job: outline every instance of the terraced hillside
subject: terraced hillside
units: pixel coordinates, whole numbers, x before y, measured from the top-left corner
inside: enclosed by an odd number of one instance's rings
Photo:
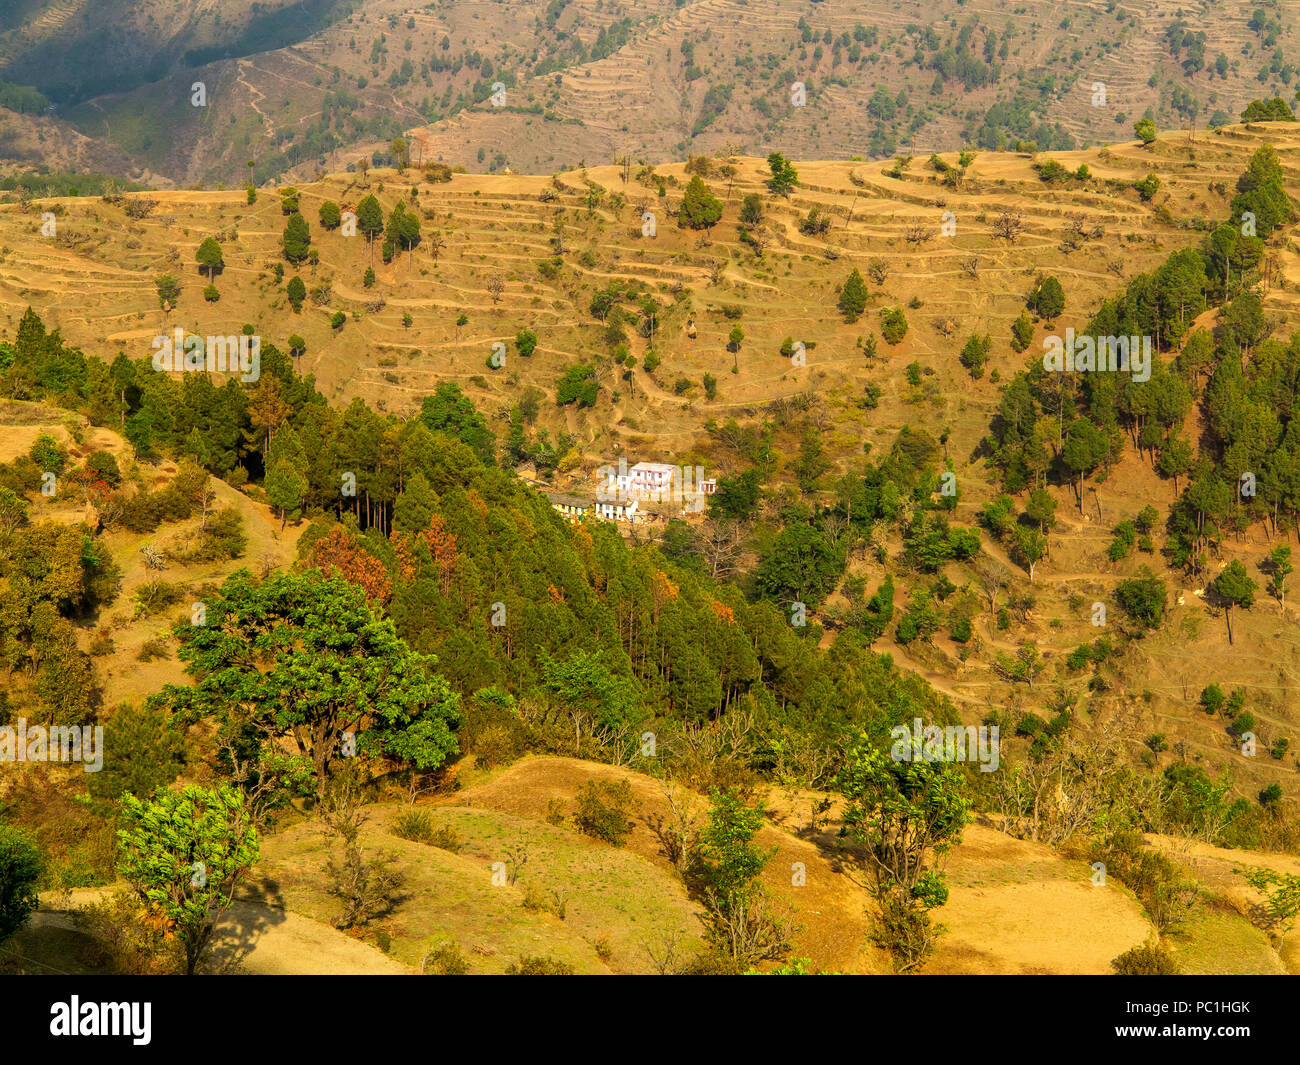
[[[958,180],[918,158],[905,168],[878,162],[798,162],[801,183],[788,200],[766,192],[767,164],[747,157],[713,159],[705,180],[725,203],[721,222],[710,231],[679,229],[674,221],[688,175],[680,164],[624,175],[612,166],[540,176],[458,174],[432,184],[415,171],[332,175],[297,189],[320,261],[300,267],[308,298],[295,314],[275,270],[285,218],[275,190],[263,189],[252,206],[230,191],[141,194],[157,206],[127,216],[128,201],[70,200],[0,209],[0,306],[11,330],[29,304],[90,354],[146,356],[153,337],[178,326],[205,335],[238,333],[244,323],[282,348],[296,332],[305,341],[299,362],[337,403],[361,396],[381,410],[408,415],[442,382],[457,382],[505,436],[507,412],[536,389],[537,422],[560,446],[556,488],[590,492],[596,467],[620,457],[695,465],[725,476],[744,468],[742,431],[772,418],[776,482],[795,494],[794,459],[807,426],[814,426],[834,473],[890,447],[902,425],[921,425],[943,442],[962,490],[955,517],[969,522],[998,491],[980,453],[1004,380],[1035,352],[1049,325],[1039,322],[1026,356],[1011,350],[1011,326],[1040,275],[1060,277],[1067,305],[1055,328],[1084,324],[1101,299],[1176,249],[1200,240],[1203,220],[1224,218],[1236,179],[1259,144],[1276,144],[1293,190],[1297,185],[1297,126],[1269,124],[1198,134],[1168,133],[1148,149],[1133,143],[1078,153],[978,153]],[[1026,604],[1007,633],[987,629],[979,654],[945,636],[891,648],[899,662],[922,673],[976,720],[992,708],[1040,706],[1052,683],[1070,678],[1065,652],[1094,638],[1088,610],[1144,564],[1139,556],[1116,563],[1106,557],[1114,522],[1174,502],[1175,486],[1130,452],[1097,487],[1085,511],[1058,488],[1060,525],[1033,580],[991,539],[983,547],[1011,575],[1009,595]],[[1223,614],[1203,601],[1201,585],[1170,571],[1174,587],[1164,628],[1124,652],[1114,691],[1093,701],[1135,737],[1160,734],[1213,767],[1233,765],[1243,795],[1294,774],[1294,758],[1241,760],[1230,735],[1200,717],[1195,698],[1207,683],[1244,686],[1271,736],[1294,732],[1300,651],[1291,608],[1263,602],[1236,621],[1241,630],[1231,655],[1225,651]],[[385,263],[379,248],[316,224],[318,206],[328,199],[352,208],[372,193],[388,213],[400,199],[422,219],[421,244]],[[1300,261],[1293,237],[1277,240],[1263,304],[1278,336],[1295,331]],[[1027,639],[1043,649],[1046,672],[1036,688],[1010,682],[995,667]],[[836,291],[855,266],[870,280],[868,314],[850,325],[836,310]],[[599,389],[592,407],[555,403],[562,377],[575,364],[591,365]],[[221,240],[225,262],[211,303],[193,255],[208,235]],[[992,338],[986,374],[974,380],[957,359],[972,332]],[[593,299],[615,285],[626,316],[616,335],[592,313]],[[1261,528],[1225,547],[1254,568],[1271,547]],[[885,342],[877,311],[902,307],[910,327],[899,344]],[[1048,185],[1033,168],[1050,158],[1091,176]],[[183,277],[178,305],[162,313],[154,284],[162,273]],[[850,574],[875,587],[883,571],[869,556],[850,561]],[[763,221],[740,227],[740,204],[751,193],[762,197]],[[1132,185],[1152,172],[1161,178],[1158,194],[1145,203]],[[833,629],[845,601],[837,594],[815,618]],[[994,234],[1006,212],[1023,224],[1013,241]],[[780,353],[786,340],[804,344],[806,366]],[[38,237],[46,207],[56,213],[55,237]],[[515,343],[522,329],[539,338],[530,358]],[[660,365],[647,373],[651,331]],[[656,215],[655,236],[643,236],[646,212]],[[814,209],[829,226],[807,224]],[[1195,411],[1185,431],[1199,435]]]
[[[760,157],[775,149],[804,158],[884,157],[905,146],[924,153],[1031,139],[1052,148],[1103,144],[1127,136],[1133,122],[1149,111],[1162,126],[1229,122],[1254,97],[1294,97],[1299,5],[1290,0],[1257,3],[1075,0],[1050,8],[1004,0],[798,0],[521,0],[517,3],[387,0],[284,0],[256,5],[165,0],[122,6],[52,0],[24,5],[0,26],[0,79],[41,89],[57,107],[46,139],[89,138],[101,159],[126,159],[124,171],[162,181],[243,184],[251,161],[257,181],[286,174],[301,180],[377,153],[383,160],[394,137],[404,133],[418,155],[481,171],[543,172],[630,156],[656,163],[727,149]],[[18,114],[11,146],[0,157],[25,160],[33,150]],[[45,160],[72,166],[79,158],[67,148]],[[194,82],[205,84],[207,103],[192,107]]]

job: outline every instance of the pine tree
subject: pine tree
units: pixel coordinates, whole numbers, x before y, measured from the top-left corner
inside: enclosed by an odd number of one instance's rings
[[[866,284],[856,266],[847,278],[840,291],[838,302],[838,308],[848,322],[855,322],[866,309],[868,296]]]
[[[298,265],[307,259],[310,243],[310,232],[307,222],[300,213],[295,212],[290,215],[284,231],[282,243],[284,256],[293,265]]]

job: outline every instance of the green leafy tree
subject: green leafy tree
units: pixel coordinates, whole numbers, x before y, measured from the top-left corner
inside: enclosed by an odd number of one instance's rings
[[[179,279],[169,274],[158,275],[155,281],[155,285],[161,309],[165,312],[174,308],[180,295],[181,287]]]
[[[782,958],[789,952],[789,922],[775,915],[759,877],[777,850],[761,848],[754,840],[766,821],[763,806],[747,806],[734,788],[712,790],[708,820],[700,833],[697,873],[705,906],[706,935],[715,948],[741,967],[768,958]]]
[[[1080,512],[1083,512],[1085,477],[1098,467],[1109,452],[1108,442],[1099,429],[1088,418],[1078,418],[1069,425],[1062,450],[1062,460],[1067,468],[1078,477],[1077,489]]]
[[[438,768],[457,747],[454,731],[460,719],[458,698],[435,670],[436,659],[413,652],[397,635],[392,620],[374,615],[363,590],[343,578],[314,571],[279,574],[259,583],[243,570],[231,576],[208,602],[205,625],[178,625],[179,655],[195,683],[191,686],[167,685],[158,698],[189,722],[212,719],[227,741],[249,747],[264,764],[272,764],[281,744],[292,745],[300,765],[286,768],[310,771],[319,796],[348,732],[355,737],[358,752],[388,756],[423,770]]]
[[[757,508],[762,492],[760,473],[756,470],[750,470],[738,475],[720,477],[714,493],[708,497],[707,506],[711,518],[735,521],[744,521],[753,515]]]
[[[1231,211],[1235,223],[1239,223],[1246,211],[1254,215],[1256,235],[1262,239],[1267,239],[1277,227],[1291,220],[1294,215],[1294,205],[1286,191],[1284,174],[1278,154],[1272,146],[1265,144],[1254,153],[1246,171],[1237,182],[1238,195],[1233,200]]]
[[[215,282],[215,272],[224,268],[223,252],[221,246],[213,237],[209,236],[199,245],[196,254],[196,262],[200,267],[208,272],[210,282]]]
[[[1279,872],[1270,868],[1256,867],[1233,871],[1245,877],[1250,886],[1264,897],[1264,908],[1272,926],[1278,930],[1278,951],[1282,950],[1286,936],[1294,926],[1297,918],[1300,914],[1300,876]]]
[[[1249,576],[1241,560],[1233,559],[1210,585],[1211,590],[1224,609],[1230,646],[1233,642],[1232,611],[1236,608],[1249,608],[1254,602],[1258,585]]]
[[[1270,594],[1277,598],[1280,604],[1285,605],[1286,579],[1294,570],[1294,566],[1291,561],[1292,549],[1289,545],[1279,545],[1270,552],[1268,567],[1270,579],[1268,587]]]
[[[441,382],[432,396],[426,396],[421,405],[420,420],[428,429],[455,437],[472,449],[482,462],[489,465],[494,461],[495,439],[484,418],[456,382]]]
[[[1148,146],[1156,140],[1158,135],[1154,122],[1148,118],[1143,118],[1134,125],[1134,133],[1144,146]]]
[[[760,562],[756,583],[761,593],[783,604],[802,602],[811,609],[821,603],[831,590],[843,566],[843,555],[826,537],[820,528],[801,522],[786,526],[776,538],[771,549]]]
[[[1062,313],[1066,305],[1065,296],[1060,281],[1054,276],[1047,276],[1034,293],[1033,306],[1037,313],[1044,319],[1053,320]]]
[[[216,924],[233,903],[235,891],[259,854],[257,833],[250,820],[243,795],[230,785],[212,789],[191,785],[175,792],[160,788],[151,799],[142,800],[126,792],[122,798],[121,827],[118,832],[119,872],[150,907],[163,916],[171,925],[184,947],[187,975],[193,975],[208,948]]]
[[[904,311],[900,308],[884,308],[881,312],[881,333],[886,342],[892,345],[900,343],[908,331],[909,326]]]
[[[396,249],[408,251],[408,269],[413,261],[413,250],[421,241],[421,225],[418,215],[407,209],[403,203],[399,201],[390,213],[385,233],[385,243]],[[385,261],[389,258],[386,254]]]
[[[516,347],[522,357],[530,357],[534,352],[537,346],[538,338],[536,334],[530,330],[525,328],[517,332],[515,339]]]
[[[598,385],[594,367],[588,364],[575,364],[567,369],[557,384],[556,403],[560,406],[576,403],[579,408],[595,406],[598,395]]]
[[[40,853],[35,843],[27,833],[15,827],[0,824],[0,945],[23,926],[39,905],[38,886],[43,869]]]
[[[721,219],[723,204],[711,192],[699,174],[693,176],[686,189],[679,213],[679,221],[682,226],[696,230],[704,229],[709,230]]]
[[[309,488],[309,483],[306,475],[287,459],[282,459],[273,465],[265,480],[264,487],[269,503],[280,511],[282,532],[287,524],[288,514],[301,506]]]
[[[1036,566],[1046,554],[1047,544],[1046,538],[1038,528],[1017,525],[1013,528],[1010,549],[1013,560],[1024,567],[1034,583]]]
[[[566,659],[558,660],[547,657],[542,658],[541,681],[543,687],[557,704],[571,712],[580,711],[589,716],[595,726],[615,730],[638,727],[647,717],[648,710],[634,679],[614,671],[602,652],[576,651]]]
[[[773,152],[768,156],[767,161],[770,173],[770,177],[767,183],[769,190],[778,195],[787,196],[799,183],[797,171],[791,162],[778,152]]]
[[[1167,596],[1167,589],[1165,583],[1153,575],[1148,567],[1142,567],[1134,578],[1122,581],[1116,586],[1115,595],[1117,602],[1126,614],[1145,628],[1155,628],[1162,622]]]
[[[898,971],[909,971],[922,964],[930,952],[939,930],[933,926],[928,912],[946,903],[949,892],[938,866],[952,846],[960,842],[962,830],[970,818],[962,773],[957,765],[941,760],[925,760],[923,751],[910,734],[897,760],[862,736],[847,755],[834,785],[848,800],[843,819],[845,835],[859,847],[880,909],[877,941],[894,955]]]
[[[1011,347],[1017,352],[1022,352],[1026,350],[1033,338],[1034,328],[1033,322],[1028,314],[1023,311],[1012,324],[1012,334]]]
[[[331,231],[338,228],[341,224],[341,210],[339,204],[327,200],[321,204],[318,214],[319,221],[322,228]]]
[[[141,707],[120,707],[108,720],[104,727],[105,760],[101,771],[88,776],[88,786],[92,799],[109,809],[127,794],[146,799],[159,788],[172,784],[186,765],[187,747],[183,733],[162,706]]]
[[[962,366],[968,370],[973,378],[978,379],[983,376],[983,368],[986,362],[991,345],[991,339],[989,335],[980,336],[976,334],[971,334],[959,354],[959,360]]]
[[[357,206],[357,226],[367,241],[370,256],[369,263],[373,266],[373,245],[375,240],[384,230],[384,217],[382,207],[374,195],[370,194],[363,198]]]

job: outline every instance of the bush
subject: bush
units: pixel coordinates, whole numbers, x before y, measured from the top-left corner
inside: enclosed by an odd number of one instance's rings
[[[444,943],[426,952],[422,960],[421,969],[425,975],[466,975],[469,971],[469,964],[455,943]]]
[[[153,616],[181,601],[185,590],[181,587],[164,581],[156,580],[143,584],[133,597],[135,605],[134,618]]]
[[[181,940],[166,930],[132,892],[118,891],[107,897],[81,907],[74,919],[90,940],[79,951],[81,962],[99,971],[114,975],[177,975],[185,972],[185,961]]]
[[[244,554],[247,544],[247,538],[243,526],[243,517],[235,507],[226,507],[210,518],[201,533],[198,545],[188,558],[197,561],[209,562],[236,559]]]
[[[547,956],[523,956],[518,963],[511,963],[506,970],[506,975],[574,975],[574,967],[568,964]]]
[[[1117,831],[1093,849],[1091,860],[1104,862],[1108,875],[1114,875],[1132,890],[1142,904],[1157,932],[1161,934],[1178,931],[1198,898],[1195,883],[1185,879],[1177,865],[1163,853],[1147,845],[1137,831]]]
[[[25,923],[38,906],[37,884],[43,874],[41,856],[33,839],[25,832],[16,828],[0,825],[0,943],[10,937]]]
[[[394,821],[392,831],[394,835],[413,842],[430,843],[434,832],[434,827],[430,814],[424,811],[416,811],[412,810],[401,812]]]
[[[578,809],[575,820],[580,831],[589,836],[619,846],[624,843],[632,828],[630,818],[636,807],[629,783],[625,780],[612,781],[590,781],[579,790],[577,798]]]
[[[171,654],[166,638],[161,636],[147,640],[142,646],[137,656],[138,660],[142,662],[149,662],[158,659],[165,659],[170,658]]]
[[[427,811],[408,810],[400,814],[394,821],[392,830],[394,834],[401,838],[435,847],[457,854],[462,846],[462,841],[456,831],[449,826],[436,826]]]
[[[525,885],[522,903],[524,908],[531,911],[552,913],[562,920],[566,918],[567,904],[567,898],[555,889],[545,889],[533,883]]]
[[[904,312],[899,308],[886,308],[881,311],[881,333],[886,342],[892,345],[898,344],[905,336],[908,330],[908,323]]]
[[[86,457],[85,464],[85,470],[96,479],[102,481],[112,487],[117,487],[121,482],[121,476],[118,464],[112,453],[104,451],[95,451]]]
[[[1146,944],[1132,948],[1115,958],[1111,963],[1117,975],[1176,975],[1180,972],[1178,966],[1170,952],[1156,941],[1151,941]]]

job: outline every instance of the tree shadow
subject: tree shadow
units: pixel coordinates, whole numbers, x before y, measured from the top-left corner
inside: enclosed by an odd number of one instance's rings
[[[213,933],[208,954],[203,967],[207,973],[224,975],[237,974],[243,971],[243,965],[261,937],[269,929],[286,921],[286,913],[278,882],[263,876],[258,882],[248,884],[239,893],[235,902],[222,918]]]

